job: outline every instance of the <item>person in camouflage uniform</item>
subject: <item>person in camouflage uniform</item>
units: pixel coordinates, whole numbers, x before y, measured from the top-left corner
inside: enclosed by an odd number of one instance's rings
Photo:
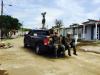
[[[70,48],[73,48],[73,53],[75,56],[76,54],[77,56],[76,51],[75,39],[72,38],[70,33],[67,33],[67,37],[65,39],[65,46],[67,50],[68,48],[68,55],[71,56],[71,53]]]

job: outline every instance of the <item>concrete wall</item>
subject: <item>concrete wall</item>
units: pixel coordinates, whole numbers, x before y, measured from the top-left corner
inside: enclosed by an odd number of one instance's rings
[[[71,33],[72,35],[73,31],[71,28],[67,28],[69,29],[65,29],[65,36],[67,36],[67,33]]]
[[[96,29],[94,25],[93,32],[93,34],[90,33],[92,33],[91,29],[92,31],[92,26],[88,26],[86,27],[85,40],[94,40],[97,38],[95,38],[96,34],[96,30],[94,29]],[[98,26],[98,40],[100,40],[100,31]],[[93,35],[93,39],[91,37],[91,35]]]
[[[61,28],[63,29],[60,29],[60,33],[59,31],[60,35],[65,36],[67,35],[67,31],[68,32],[72,33],[72,29],[68,28],[69,29],[65,28]]]
[[[80,28],[78,30],[78,39],[82,39],[83,37],[82,38],[83,34],[83,30],[84,29]]]
[[[91,26],[87,26],[86,28],[85,39],[86,40],[91,40]]]
[[[61,29],[60,30],[59,34],[63,36],[64,36],[64,29],[63,28]]]

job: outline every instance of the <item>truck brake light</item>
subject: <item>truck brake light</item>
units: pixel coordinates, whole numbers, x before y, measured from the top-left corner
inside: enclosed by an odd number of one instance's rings
[[[46,38],[43,40],[44,44],[44,45],[48,45],[49,44],[49,40],[50,39]]]

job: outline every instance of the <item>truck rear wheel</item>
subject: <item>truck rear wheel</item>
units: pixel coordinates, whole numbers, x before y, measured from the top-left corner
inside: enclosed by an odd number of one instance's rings
[[[28,46],[28,45],[24,43],[24,47],[27,48]]]
[[[39,54],[40,54],[40,46],[38,44],[36,47],[36,53]]]

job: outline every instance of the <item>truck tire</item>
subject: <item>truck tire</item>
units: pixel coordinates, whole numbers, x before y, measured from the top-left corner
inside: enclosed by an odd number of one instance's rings
[[[39,54],[40,54],[40,46],[38,44],[36,47],[36,53]]]
[[[28,46],[28,45],[24,43],[24,48],[27,48]]]

